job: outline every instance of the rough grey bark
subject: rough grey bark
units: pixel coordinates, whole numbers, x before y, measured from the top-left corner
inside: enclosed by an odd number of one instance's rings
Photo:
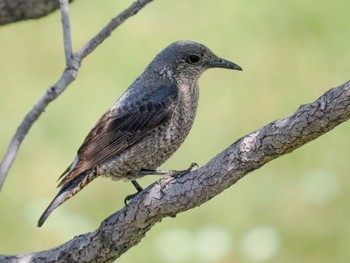
[[[59,0],[0,0],[0,25],[4,25],[15,22],[31,19],[36,19],[47,15],[53,12],[59,8]],[[73,0],[68,1],[72,2]]]
[[[318,99],[312,103],[300,106],[295,113],[270,123],[264,127],[241,138],[216,156],[205,165],[179,178],[163,178],[150,186],[135,197],[129,205],[104,220],[99,228],[93,232],[78,236],[64,244],[56,248],[50,250],[34,253],[12,256],[0,255],[0,262],[111,262],[120,256],[130,248],[139,243],[152,226],[165,217],[173,217],[179,213],[198,206],[204,203],[232,185],[248,173],[259,168],[271,160],[288,153],[319,137],[350,118],[350,81],[338,87],[331,89]]]

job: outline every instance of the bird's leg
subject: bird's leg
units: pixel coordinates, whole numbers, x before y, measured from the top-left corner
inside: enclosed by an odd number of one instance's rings
[[[127,207],[127,202],[131,200],[133,198],[140,192],[144,189],[138,184],[136,180],[131,180],[132,185],[133,184],[137,191],[136,193],[126,196],[124,200],[124,203]]]
[[[134,186],[136,189],[138,193],[142,191],[143,189],[137,182],[136,180],[133,180],[131,181]]]
[[[186,174],[191,171],[194,167],[198,167],[198,164],[196,163],[191,163],[191,164],[188,169],[178,171],[176,170],[152,170],[142,169],[138,172],[139,176],[152,175],[158,175],[176,177],[174,178],[180,177]],[[126,196],[124,200],[124,204],[127,206],[128,201],[129,201],[134,197],[140,192],[144,189],[135,181],[137,180],[131,180],[132,184],[133,184],[137,191],[137,193]]]
[[[194,163],[191,163],[190,167],[184,170],[176,171],[178,170],[151,170],[143,169],[138,173],[142,176],[149,175],[159,175],[175,177],[180,177],[186,174],[191,171],[194,167],[198,167],[198,164]]]

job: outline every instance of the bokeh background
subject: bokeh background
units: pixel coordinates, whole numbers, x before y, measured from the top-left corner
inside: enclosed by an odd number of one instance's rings
[[[315,100],[328,89],[349,80],[350,52],[349,1],[341,0],[330,1],[224,0],[214,1],[192,0],[164,1],[156,0],[120,27],[84,61],[76,80],[57,101],[51,104],[30,131],[23,144],[0,195],[0,252],[6,254],[31,252],[52,248],[80,234],[95,230],[104,218],[121,208],[126,195],[134,192],[133,186],[129,183],[98,179],[71,200],[56,210],[41,229],[36,227],[37,219],[57,192],[56,179],[74,158],[76,151],[89,131],[97,120],[141,72],[154,56],[168,44],[180,39],[189,39],[204,43],[219,55],[242,66],[245,71],[209,70],[200,79],[201,95],[197,119],[187,140],[175,155],[161,167],[168,169],[184,169],[193,161],[202,165],[238,138],[276,119],[294,112],[300,105]],[[349,123],[344,123],[329,133],[288,155],[274,161],[242,179],[236,184],[202,206],[178,215],[175,219],[168,218],[156,225],[138,245],[130,250],[117,261],[122,263],[144,262],[184,263],[189,262],[227,263],[236,262],[347,262],[350,257],[350,199],[349,156],[350,150]],[[64,68],[60,14],[56,13],[38,20],[22,22],[0,27],[0,157],[4,153],[13,134],[24,116],[46,89],[59,78]],[[74,50],[78,49],[115,15],[129,5],[131,1],[97,0],[76,0],[70,7]],[[155,175],[139,181],[144,187],[158,179]]]

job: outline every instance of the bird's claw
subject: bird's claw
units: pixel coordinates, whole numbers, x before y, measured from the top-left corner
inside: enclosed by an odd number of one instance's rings
[[[139,192],[129,195],[127,195],[124,200],[125,207],[126,206],[128,206],[128,202],[132,200]]]
[[[131,183],[133,184],[137,191],[136,193],[129,195],[125,197],[124,202],[125,206],[128,206],[128,202],[133,199],[136,195],[142,191],[143,189],[137,182],[136,180],[132,180]]]

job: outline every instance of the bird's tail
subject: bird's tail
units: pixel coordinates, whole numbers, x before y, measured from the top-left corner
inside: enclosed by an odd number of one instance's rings
[[[39,219],[38,222],[37,227],[41,227],[48,217],[56,208],[67,200],[72,197],[77,193],[85,186],[97,176],[93,173],[83,173],[72,181],[62,186],[59,192],[53,200],[46,209]]]

